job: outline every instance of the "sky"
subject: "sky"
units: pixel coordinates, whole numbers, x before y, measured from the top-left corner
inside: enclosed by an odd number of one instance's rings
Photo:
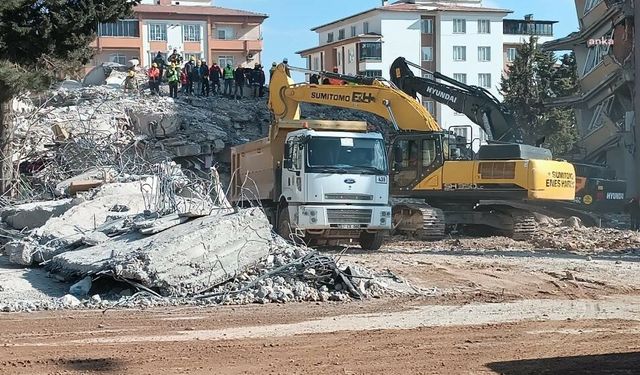
[[[274,62],[281,62],[286,56],[291,66],[305,67],[307,62],[294,52],[319,45],[316,33],[309,29],[366,10],[380,6],[381,0],[214,0],[214,5],[224,7],[244,10],[267,14],[269,18],[265,20],[262,31],[264,41],[262,59],[263,64],[268,67]],[[578,30],[578,24],[574,0],[483,0],[483,5],[487,7],[494,7],[513,10],[507,18],[522,18],[526,14],[533,14],[534,19],[559,21],[554,26],[554,37],[559,38]]]

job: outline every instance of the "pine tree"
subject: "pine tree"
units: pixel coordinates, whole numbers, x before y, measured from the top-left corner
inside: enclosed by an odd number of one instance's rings
[[[13,177],[12,148],[12,123],[11,102],[13,98],[25,92],[38,92],[48,88],[57,75],[69,69],[87,64],[93,52],[89,45],[95,37],[96,26],[101,22],[113,22],[131,13],[132,9],[141,0],[1,0],[0,5],[0,158],[0,193],[7,193],[10,188]]]
[[[518,131],[522,134],[525,143],[534,144],[541,138],[545,138],[545,145],[556,155],[565,154],[573,148],[578,138],[577,134],[575,117],[572,108],[545,108],[545,102],[553,98],[574,95],[577,91],[577,77],[575,59],[573,55],[564,55],[558,67],[557,59],[552,52],[544,52],[540,50],[535,37],[531,37],[528,42],[518,47],[516,56],[506,78],[502,77],[501,86],[501,91],[504,97],[504,104],[512,111]]]

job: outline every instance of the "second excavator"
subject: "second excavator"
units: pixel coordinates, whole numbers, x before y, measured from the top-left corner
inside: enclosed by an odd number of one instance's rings
[[[526,145],[487,145],[481,150],[478,159],[473,160],[455,135],[442,129],[426,109],[413,98],[386,81],[354,77],[325,72],[315,72],[344,81],[344,85],[293,83],[286,70],[296,70],[279,64],[270,82],[269,106],[276,120],[294,120],[300,118],[300,103],[312,103],[359,110],[379,115],[392,123],[396,131],[388,138],[394,227],[401,232],[415,233],[424,238],[436,238],[444,236],[446,225],[482,226],[517,239],[525,239],[535,234],[537,225],[531,209],[533,202],[571,201],[575,195],[575,170],[570,163],[552,160],[549,151]]]

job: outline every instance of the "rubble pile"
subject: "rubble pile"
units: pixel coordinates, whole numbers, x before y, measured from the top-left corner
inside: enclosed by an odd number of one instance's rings
[[[530,241],[536,248],[551,249],[563,249],[573,251],[616,251],[623,252],[636,251],[640,250],[640,235],[637,231],[608,228],[586,227],[580,224],[579,219],[575,218],[570,218],[561,223],[550,223],[540,228],[540,234]]]

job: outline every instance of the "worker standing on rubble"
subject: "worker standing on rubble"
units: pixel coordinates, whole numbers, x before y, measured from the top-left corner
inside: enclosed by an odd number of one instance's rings
[[[211,90],[214,95],[218,95],[221,91],[221,84],[220,86],[222,76],[222,72],[219,66],[214,62],[210,68],[209,77],[211,88]]]
[[[176,49],[174,49],[172,53],[169,57],[168,59],[169,63],[176,64],[176,66],[180,66],[183,60],[182,56],[179,54],[178,53]]]
[[[125,79],[124,84],[124,92],[126,93],[132,91],[137,91],[137,82],[135,76],[135,70],[133,69],[129,69],[127,76]]]
[[[232,87],[234,79],[234,71],[231,65],[232,64],[227,63],[223,73],[225,87],[224,88],[224,95],[228,97],[229,98],[231,98],[232,92]]]
[[[188,81],[187,88],[187,93],[192,95],[193,93],[193,77],[196,66],[195,57],[191,55],[190,61],[185,64],[184,70],[187,76]]]
[[[149,85],[151,93],[152,94],[160,95],[159,89],[160,83],[159,84],[160,78],[160,71],[158,68],[157,63],[154,62],[148,72],[149,81]]]
[[[202,82],[201,96],[209,96],[210,89],[209,76],[209,68],[205,60],[202,60],[201,63],[200,71],[200,75]]]
[[[182,70],[181,68],[180,73],[181,93],[186,94],[188,93],[188,83],[189,83],[187,74],[183,68]]]
[[[240,65],[239,64],[234,73],[235,85],[234,95],[235,99],[240,99],[244,96],[243,91],[244,93],[243,88],[245,84],[246,80],[245,79],[245,69]]]
[[[171,65],[167,71],[167,80],[169,85],[169,89],[170,97],[175,98],[177,98],[178,89],[179,73],[175,63],[171,63]]]
[[[269,71],[270,73],[270,81],[273,75],[276,70],[277,66],[276,62],[273,62],[271,67]]]
[[[253,97],[263,97],[263,88],[265,81],[265,75],[260,64],[256,64],[254,68],[251,72],[251,85],[253,89]]]
[[[163,76],[164,70],[164,68],[166,64],[161,52],[159,51],[158,50],[157,54],[154,59],[153,62],[156,63],[159,70],[160,76],[160,80]],[[157,83],[160,84],[160,81]]]
[[[193,82],[192,93],[192,94],[197,95],[201,95],[202,87],[202,79],[201,62],[199,59],[196,63],[195,67],[192,71],[192,74],[189,81]]]
[[[286,58],[283,59],[283,63],[285,66],[285,71],[287,76],[291,77],[288,61],[288,59]]]

